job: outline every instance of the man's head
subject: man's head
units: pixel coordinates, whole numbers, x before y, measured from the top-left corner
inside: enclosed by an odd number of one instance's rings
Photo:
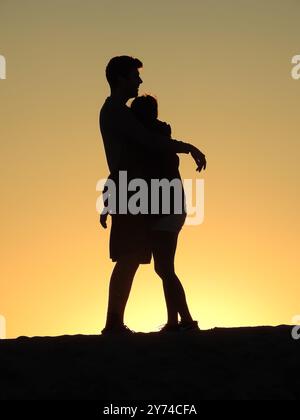
[[[135,58],[127,56],[118,56],[111,59],[108,64],[106,68],[106,77],[112,91],[118,90],[120,92],[129,99],[138,96],[138,90],[139,86],[142,82],[139,74],[139,70],[143,65],[141,61]]]

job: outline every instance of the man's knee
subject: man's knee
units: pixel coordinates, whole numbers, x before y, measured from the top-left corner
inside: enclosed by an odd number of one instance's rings
[[[128,273],[135,272],[138,268],[140,264],[138,260],[135,256],[129,256],[131,255],[127,256],[124,256],[119,258],[117,262],[117,266],[119,271],[121,271],[125,273]]]

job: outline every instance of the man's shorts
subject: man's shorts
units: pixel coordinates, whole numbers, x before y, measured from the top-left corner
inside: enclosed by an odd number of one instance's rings
[[[134,258],[141,264],[150,264],[152,256],[151,237],[151,231],[150,229],[151,225],[149,215],[133,215],[129,214],[125,215],[118,215],[112,215],[112,221],[110,237],[110,257],[114,262],[125,256],[134,255]]]
[[[152,231],[166,231],[175,233],[179,233],[183,226],[186,218],[186,214],[182,215],[153,216],[147,215],[132,215],[112,215],[112,224],[110,238],[110,257],[114,262],[119,260],[122,257],[130,256],[141,264],[150,264],[152,257]]]

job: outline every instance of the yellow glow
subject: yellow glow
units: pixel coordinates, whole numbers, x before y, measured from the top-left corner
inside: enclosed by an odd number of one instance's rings
[[[109,92],[103,72],[106,64],[113,55],[127,54],[139,57],[144,64],[140,94],[147,92],[158,96],[160,117],[172,125],[174,137],[194,143],[209,157],[207,171],[201,175],[205,181],[205,220],[201,226],[184,228],[180,236],[177,258],[177,272],[184,286],[193,316],[202,327],[254,325],[290,323],[299,312],[299,114],[300,82],[291,78],[292,56],[300,54],[299,3],[291,0],[283,2],[278,0],[242,2],[238,0],[192,1],[166,0],[159,5],[149,2],[115,2],[64,0],[56,3],[14,0],[0,4],[0,54],[6,58],[6,80],[0,80],[1,196],[1,242],[0,313],[6,317],[8,338],[22,335],[97,334],[104,327],[109,279],[113,266],[108,256],[109,231],[100,230],[96,210],[96,182],[109,174],[98,127],[98,111]],[[138,331],[154,331],[167,320],[161,282],[151,266],[141,266],[136,278],[126,313],[126,324]],[[181,160],[182,177],[195,178],[198,174],[191,159],[184,155]]]

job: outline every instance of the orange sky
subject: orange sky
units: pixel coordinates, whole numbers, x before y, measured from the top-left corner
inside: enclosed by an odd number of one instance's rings
[[[109,92],[103,70],[111,56],[125,54],[139,57],[144,63],[141,91],[158,95],[161,119],[172,124],[174,138],[194,143],[208,156],[208,169],[199,175],[205,182],[205,218],[202,226],[185,226],[180,236],[176,264],[194,317],[202,328],[231,326],[291,323],[294,315],[300,314],[299,295],[299,150],[299,116],[300,82],[291,78],[292,57],[300,52],[299,1],[223,0],[144,2],[58,0],[47,3],[36,0],[0,0],[0,54],[6,58],[7,80],[0,80],[1,196],[1,246],[0,313],[6,317],[8,338],[23,335],[95,334],[100,332],[105,320],[109,279],[113,264],[109,259],[108,249],[109,231],[100,230],[96,208],[96,182],[108,172],[98,125],[98,111]],[[155,330],[167,320],[161,282],[150,265],[141,267],[136,277],[126,313],[126,322],[129,327],[141,331]],[[186,179],[199,177],[191,158],[184,155],[181,159],[181,173]]]

